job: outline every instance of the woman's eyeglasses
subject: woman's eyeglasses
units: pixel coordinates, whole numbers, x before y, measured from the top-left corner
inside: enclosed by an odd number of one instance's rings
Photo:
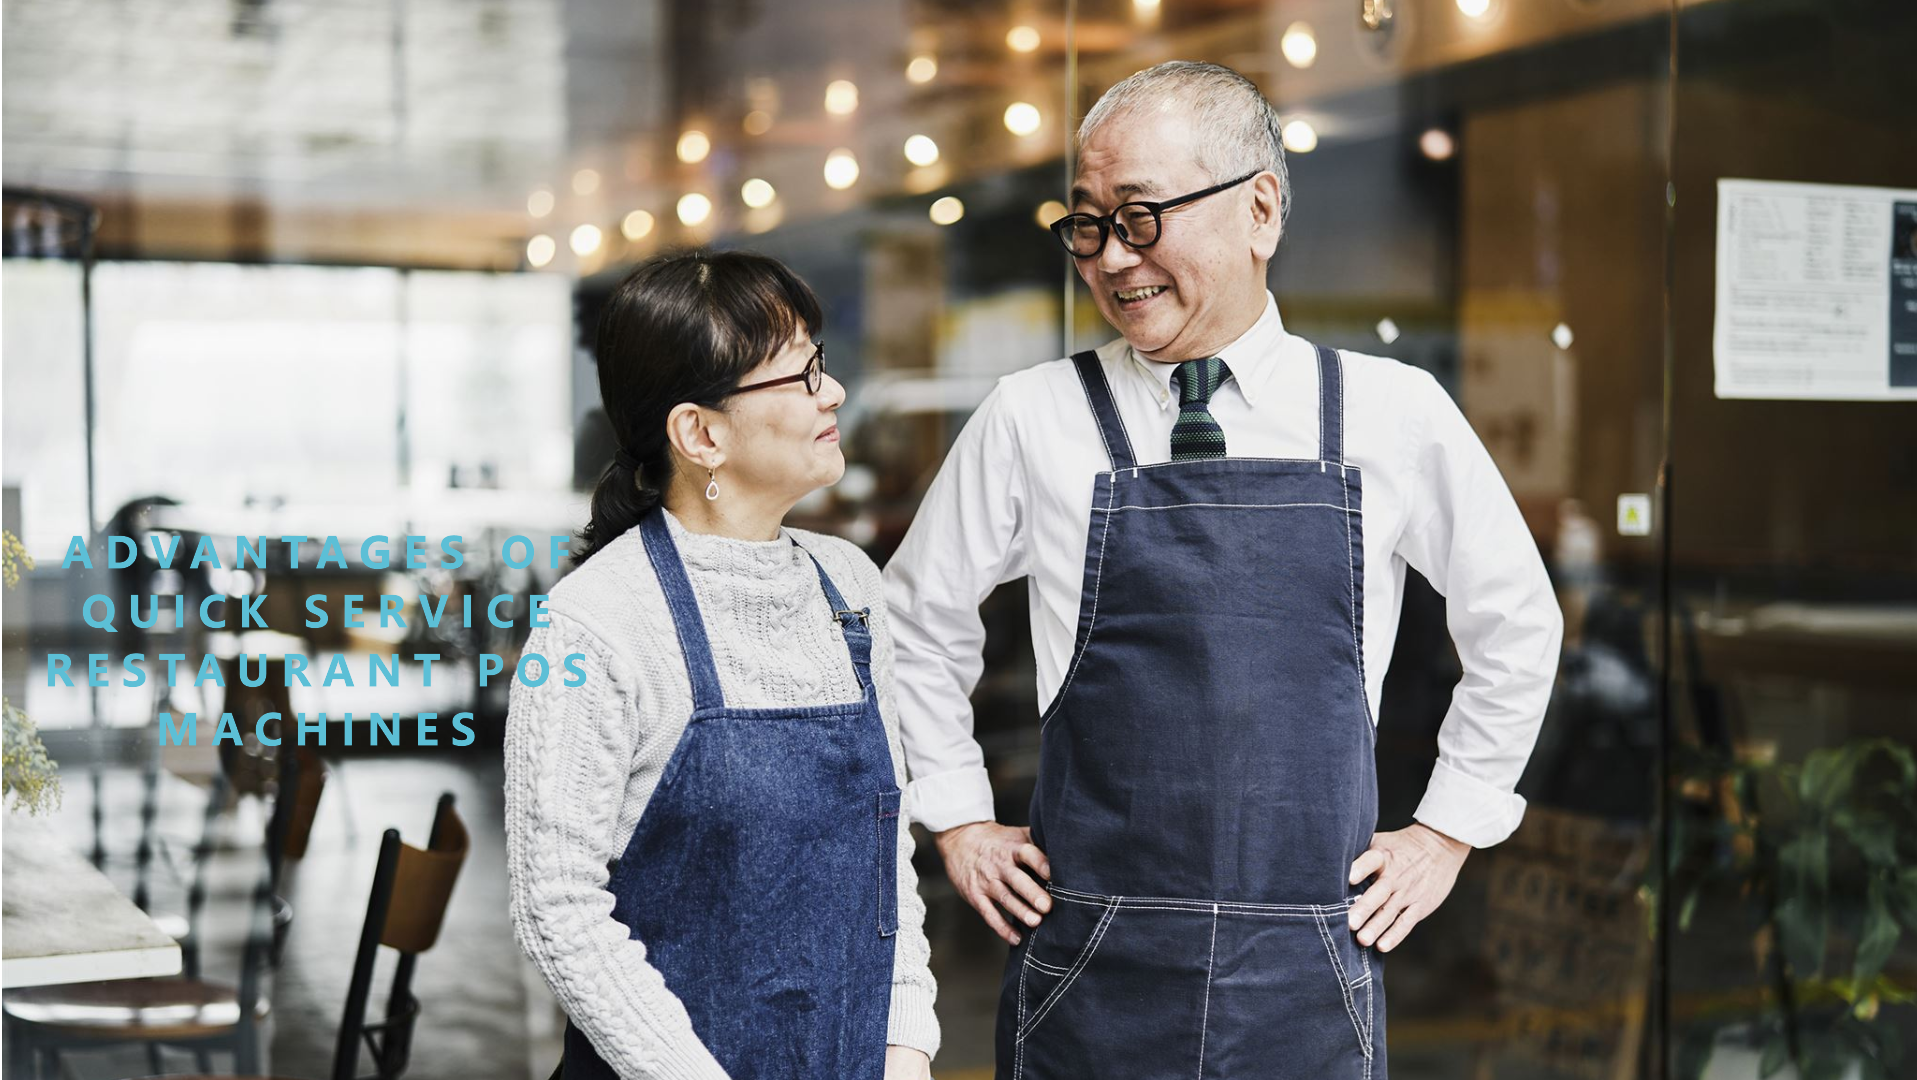
[[[823,341],[814,341],[815,349],[806,367],[801,373],[738,387],[734,392],[739,393],[785,385],[797,382],[803,382],[809,394],[817,394],[822,385],[824,372]]]

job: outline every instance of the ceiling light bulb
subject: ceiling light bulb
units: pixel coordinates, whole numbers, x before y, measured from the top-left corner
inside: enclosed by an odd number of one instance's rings
[[[676,150],[679,160],[688,164],[698,163],[707,157],[711,148],[709,137],[703,131],[696,129],[689,129],[682,134],[678,140]]]
[[[851,150],[843,148],[833,150],[828,156],[824,166],[824,178],[827,185],[835,190],[844,190],[856,183],[860,173],[860,168],[856,158]]]
[[[1308,24],[1303,22],[1294,22],[1285,32],[1281,40],[1281,51],[1286,59],[1292,66],[1302,69],[1311,67],[1317,55],[1317,45],[1314,32]]]
[[[712,206],[710,199],[704,195],[696,192],[686,194],[679,199],[676,205],[676,212],[679,219],[686,226],[697,226],[705,222],[711,214]]]
[[[1006,128],[1014,134],[1023,137],[1036,132],[1041,125],[1042,117],[1036,106],[1026,102],[1016,102],[1006,108],[1003,119]]]
[[[953,196],[945,196],[932,203],[929,209],[929,215],[932,221],[942,226],[950,225],[960,220],[964,214],[964,206],[961,200]]]
[[[746,180],[741,189],[741,199],[748,207],[756,209],[770,205],[776,197],[776,191],[770,183],[760,178],[754,178]]]
[[[938,161],[940,154],[937,144],[929,137],[922,134],[915,134],[908,138],[904,145],[904,154],[908,161],[917,166],[928,166]]]
[[[859,93],[855,84],[846,80],[835,80],[827,86],[824,103],[827,112],[837,116],[846,116],[856,111],[859,101]]]

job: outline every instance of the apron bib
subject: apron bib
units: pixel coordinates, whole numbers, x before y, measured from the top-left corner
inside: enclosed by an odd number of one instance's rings
[[[1031,816],[1034,838],[1051,861],[1053,910],[1013,951],[1002,985],[996,1042],[999,1080],[1192,1077],[1198,1080],[1385,1080],[1382,966],[1376,950],[1358,944],[1347,911],[1364,889],[1347,884],[1350,865],[1369,845],[1376,823],[1374,739],[1363,674],[1361,475],[1344,461],[1341,357],[1320,346],[1320,456],[1309,460],[1222,458],[1140,466],[1095,353],[1073,357],[1112,464],[1095,479],[1079,624],[1072,658],[1057,696],[1041,715],[1041,760]]]
[[[647,946],[648,958],[686,1008],[695,1033],[734,1080],[880,1080],[884,1067],[897,919],[897,831],[900,794],[870,672],[869,609],[852,611],[815,557],[820,584],[842,628],[863,697],[853,703],[753,710],[726,705],[697,603],[662,511],[654,511],[639,526],[672,614],[691,682],[695,710],[623,855],[611,866],[612,915]],[[615,1074],[569,1022],[561,1071],[566,1080],[615,1080]]]

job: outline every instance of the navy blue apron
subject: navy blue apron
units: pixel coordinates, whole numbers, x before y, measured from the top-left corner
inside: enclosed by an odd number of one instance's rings
[[[735,708],[726,705],[698,605],[662,511],[654,511],[638,526],[672,614],[691,683],[695,710],[622,856],[610,867],[615,919],[627,926],[688,1012],[695,1032],[733,1080],[881,1079],[884,1069],[897,921],[897,832],[900,794],[870,672],[869,608],[852,611],[815,557],[820,583],[843,632],[863,697],[855,702],[794,708]],[[562,1069],[567,1080],[613,1080],[615,1073],[569,1022]]]
[[[1013,949],[1002,986],[997,1035],[999,1080],[1161,1079],[1385,1080],[1381,957],[1358,943],[1346,920],[1361,887],[1348,885],[1349,866],[1368,846],[1377,820],[1374,742],[1362,669],[1360,473],[1344,462],[1341,357],[1320,347],[1319,457],[1307,460],[1224,458],[1140,466],[1095,353],[1073,357],[1112,465],[1096,475],[1077,641],[1061,688],[1041,717],[1041,758],[1032,810],[1033,839],[1049,855],[1053,911]]]

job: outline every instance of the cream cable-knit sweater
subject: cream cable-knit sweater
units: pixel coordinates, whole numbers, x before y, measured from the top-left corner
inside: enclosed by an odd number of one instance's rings
[[[512,682],[505,743],[505,799],[511,916],[516,936],[569,1017],[623,1080],[725,1077],[724,1071],[695,1035],[685,1009],[647,959],[647,947],[611,916],[608,862],[622,855],[692,712],[690,684],[675,629],[637,527],[613,541],[555,586],[547,606],[550,626],[533,629],[525,648],[548,659],[551,673],[539,687]],[[879,570],[859,548],[839,538],[788,528],[777,541],[755,542],[691,533],[666,513],[705,622],[726,702],[744,708],[853,702],[860,693],[846,644],[807,553],[815,554],[850,605],[872,608],[873,674],[899,785],[906,786],[893,683],[893,648]],[[935,1054],[940,1037],[909,826],[901,812],[897,853],[898,916],[888,1042]],[[585,685],[567,688],[564,656],[584,653]]]

